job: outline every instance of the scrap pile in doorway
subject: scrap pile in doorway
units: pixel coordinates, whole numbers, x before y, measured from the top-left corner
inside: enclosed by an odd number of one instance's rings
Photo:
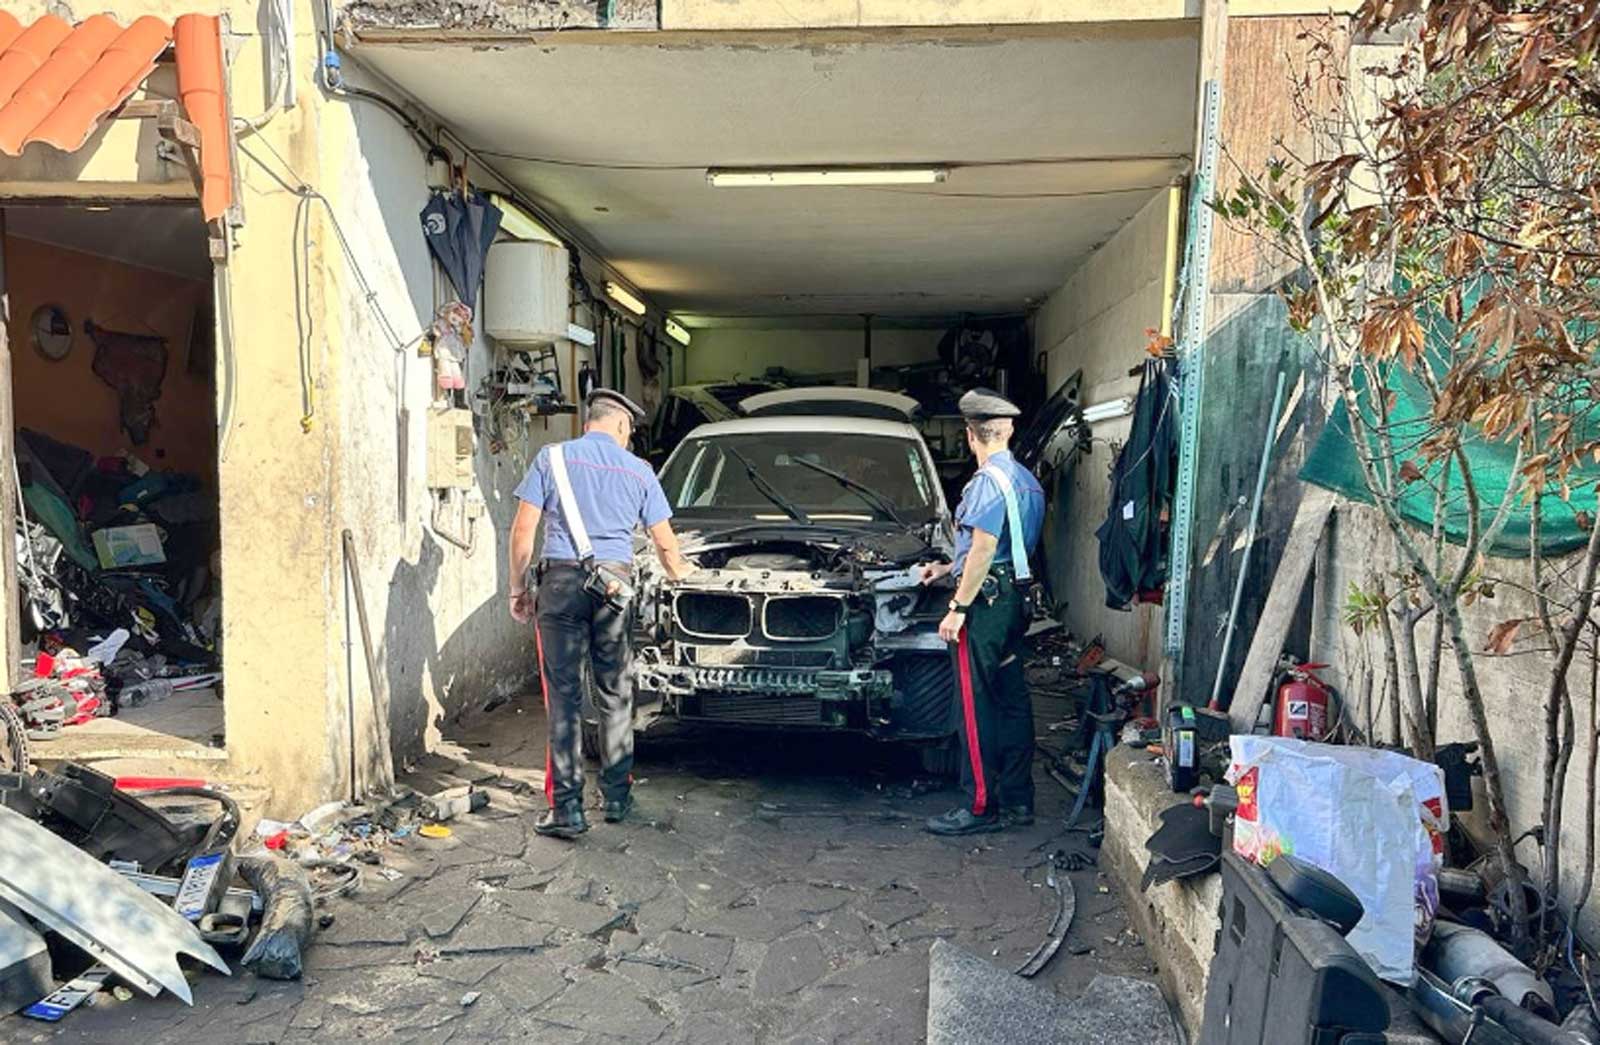
[[[326,904],[360,890],[366,872],[391,882],[406,876],[391,865],[397,851],[424,850],[452,833],[445,825],[486,807],[489,793],[470,785],[426,796],[403,789],[392,801],[371,807],[331,801],[292,822],[260,821],[249,834],[241,832],[242,811],[226,789],[203,781],[112,777],[70,762],[55,772],[0,772],[0,945],[0,1015],[14,1012],[41,1021],[58,1022],[78,1006],[132,1002],[137,991],[154,998],[165,990],[188,1004],[207,986],[199,965],[228,976],[236,970],[273,980],[299,980],[304,970],[303,953],[336,918]]]
[[[28,680],[13,697],[37,735],[183,688],[216,686],[220,623],[216,501],[193,476],[153,470],[131,455],[97,459],[86,451],[23,428],[16,441],[21,498],[15,535],[25,643],[37,654],[23,668]]]

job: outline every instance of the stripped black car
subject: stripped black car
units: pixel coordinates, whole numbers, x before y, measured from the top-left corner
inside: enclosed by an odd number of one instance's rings
[[[669,719],[727,727],[852,731],[887,740],[917,741],[928,769],[948,773],[954,766],[952,672],[947,648],[936,633],[950,590],[920,585],[917,564],[949,558],[953,527],[928,447],[906,417],[915,402],[889,394],[834,390],[845,402],[826,402],[814,389],[757,396],[751,417],[703,426],[684,439],[661,473],[686,550],[701,568],[688,579],[672,583],[641,554],[634,673],[638,730]],[[597,730],[586,721],[586,747],[598,748]],[[767,410],[757,400],[775,400]]]

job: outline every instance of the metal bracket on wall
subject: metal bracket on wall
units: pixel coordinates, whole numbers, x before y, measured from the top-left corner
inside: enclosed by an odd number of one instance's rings
[[[1180,663],[1184,645],[1190,574],[1201,400],[1203,393],[1205,336],[1213,214],[1210,204],[1216,185],[1221,88],[1216,80],[1207,80],[1203,92],[1203,128],[1199,162],[1190,187],[1188,231],[1182,275],[1182,308],[1179,343],[1181,424],[1178,468],[1170,531],[1169,569],[1165,598],[1167,610],[1165,641],[1167,657]]]

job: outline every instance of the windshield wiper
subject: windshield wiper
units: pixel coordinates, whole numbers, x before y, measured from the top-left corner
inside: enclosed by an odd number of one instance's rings
[[[800,456],[794,456],[792,461],[832,478],[857,494],[870,505],[882,511],[895,523],[908,530],[913,529],[899,514],[885,495],[843,473]]]
[[[795,521],[810,526],[811,521],[804,511],[783,495],[755,466],[741,451],[731,445],[722,445],[721,449],[735,457],[743,466],[753,485],[776,506],[780,508]]]

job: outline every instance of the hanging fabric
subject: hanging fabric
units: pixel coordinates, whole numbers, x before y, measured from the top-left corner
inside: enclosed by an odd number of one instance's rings
[[[1134,602],[1160,602],[1167,574],[1167,516],[1176,469],[1178,411],[1166,359],[1150,358],[1144,365],[1128,440],[1119,453],[1112,472],[1110,506],[1106,520],[1096,532],[1100,544],[1099,567],[1106,586],[1106,606],[1115,609],[1129,609]]]

